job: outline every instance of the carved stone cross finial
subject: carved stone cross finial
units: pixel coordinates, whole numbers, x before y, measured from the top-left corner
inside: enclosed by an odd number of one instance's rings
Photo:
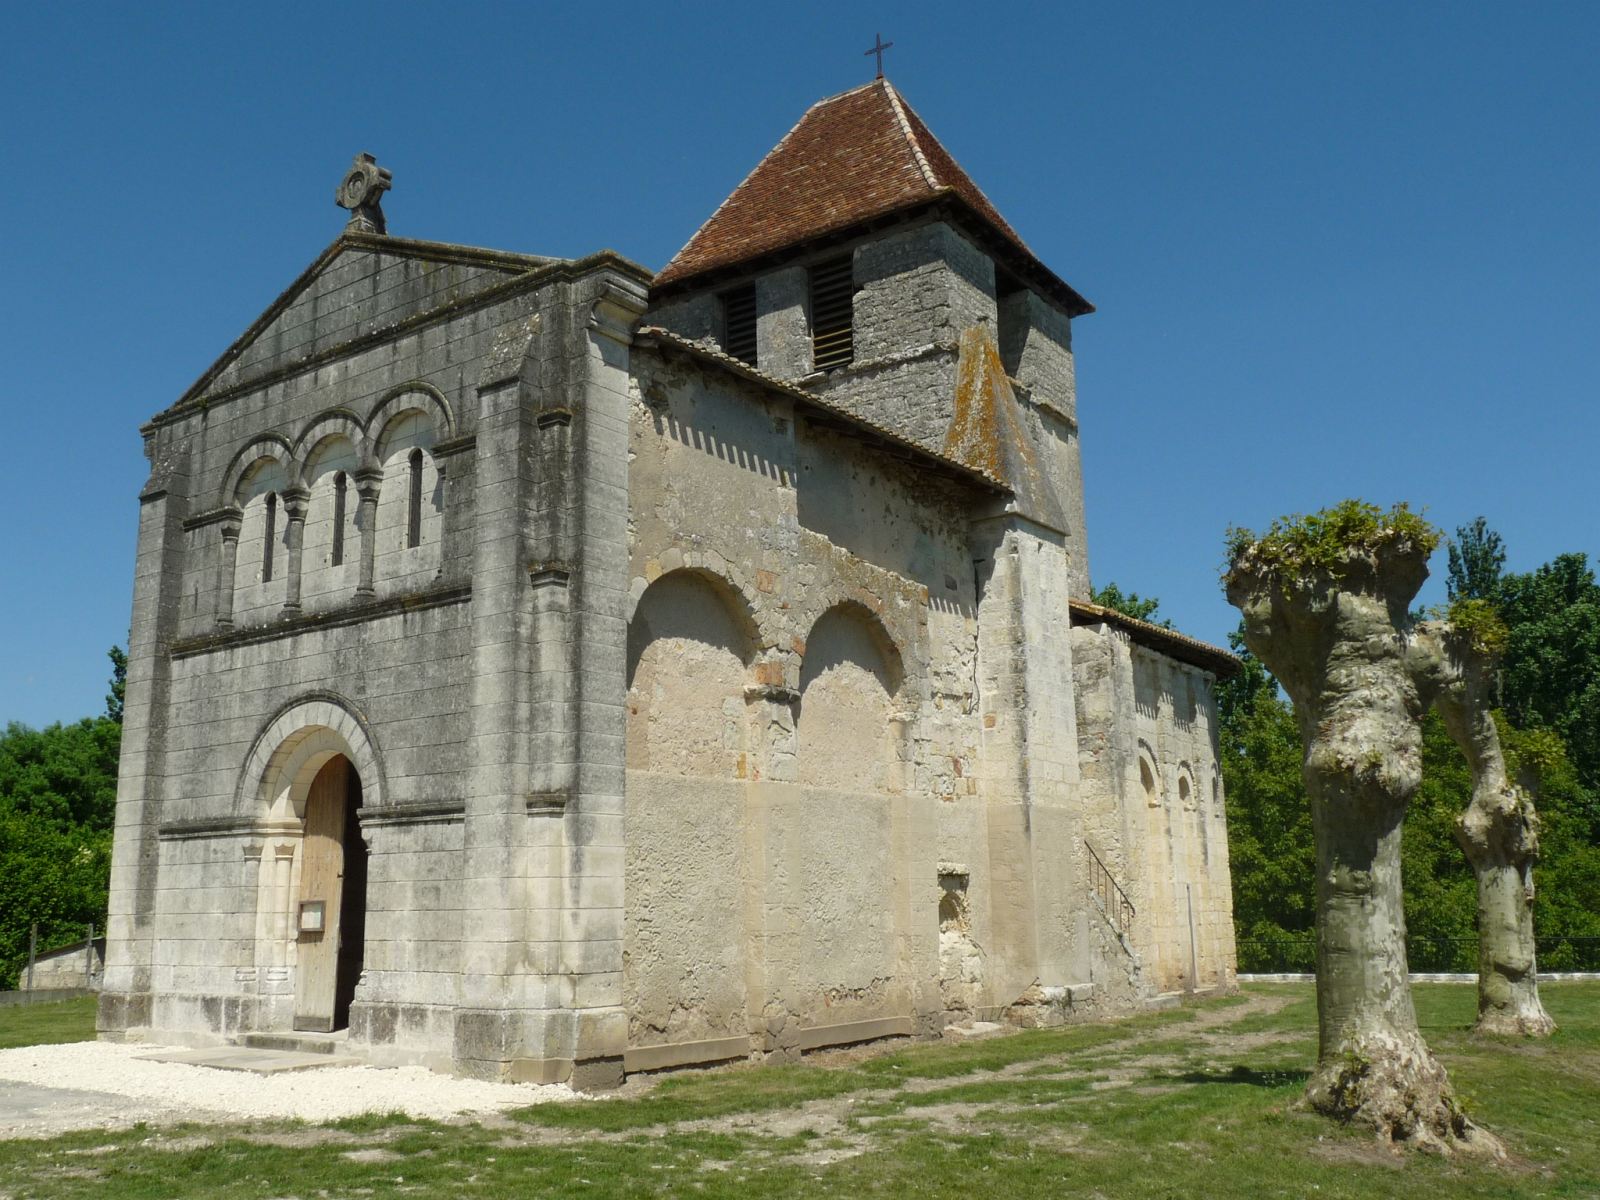
[[[386,222],[380,206],[382,194],[391,187],[392,172],[378,166],[373,156],[366,153],[359,153],[336,190],[336,205],[351,211],[351,216],[346,228],[381,234],[386,233]]]

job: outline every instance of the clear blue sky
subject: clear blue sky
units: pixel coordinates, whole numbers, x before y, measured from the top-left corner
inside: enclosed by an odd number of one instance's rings
[[[342,228],[332,189],[355,151],[371,150],[395,175],[385,206],[394,234],[569,256],[609,247],[659,268],[811,101],[870,79],[873,33],[894,41],[887,73],[1040,256],[1099,307],[1076,325],[1092,572],[1156,597],[1184,630],[1220,642],[1236,623],[1215,582],[1225,529],[1349,497],[1413,501],[1448,529],[1484,513],[1507,540],[1513,569],[1529,569],[1564,551],[1600,552],[1595,456],[1600,452],[1600,4],[1267,3],[975,5],[627,4],[11,5],[0,50],[0,341],[7,440],[0,478],[0,719],[44,723],[100,710],[110,644],[126,640],[144,420],[172,402]],[[1442,598],[1442,560],[1424,598]]]

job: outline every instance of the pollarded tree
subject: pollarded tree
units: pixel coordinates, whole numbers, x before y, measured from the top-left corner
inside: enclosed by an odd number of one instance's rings
[[[1313,1109],[1372,1128],[1390,1139],[1441,1148],[1494,1145],[1461,1113],[1446,1075],[1418,1031],[1409,985],[1401,879],[1401,835],[1406,808],[1421,779],[1421,719],[1427,707],[1411,668],[1409,607],[1427,574],[1427,559],[1440,541],[1439,532],[1402,504],[1386,513],[1367,503],[1349,501],[1316,514],[1276,521],[1264,536],[1232,530],[1224,580],[1229,601],[1242,610],[1245,642],[1275,675],[1293,700],[1304,746],[1303,771],[1316,843],[1318,1062],[1306,1094]]]
[[[1533,868],[1539,855],[1538,820],[1530,793],[1510,781],[1492,706],[1495,667],[1508,633],[1486,600],[1459,599],[1451,606],[1447,621],[1426,621],[1417,626],[1412,637],[1413,672],[1472,769],[1472,799],[1457,823],[1456,836],[1475,872],[1479,950],[1478,1032],[1546,1036],[1555,1030],[1538,994],[1533,917]]]

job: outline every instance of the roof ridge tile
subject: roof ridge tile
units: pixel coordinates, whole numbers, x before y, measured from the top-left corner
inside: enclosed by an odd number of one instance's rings
[[[939,190],[941,185],[908,120],[903,103],[897,91],[887,79],[879,80],[891,105],[901,130],[922,173],[930,188]]]

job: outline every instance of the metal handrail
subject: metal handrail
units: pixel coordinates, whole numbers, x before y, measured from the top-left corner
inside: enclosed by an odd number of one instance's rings
[[[1084,843],[1091,860],[1091,890],[1099,900],[1102,910],[1113,927],[1119,934],[1126,934],[1131,931],[1136,912],[1134,905],[1091,844],[1086,839]]]

